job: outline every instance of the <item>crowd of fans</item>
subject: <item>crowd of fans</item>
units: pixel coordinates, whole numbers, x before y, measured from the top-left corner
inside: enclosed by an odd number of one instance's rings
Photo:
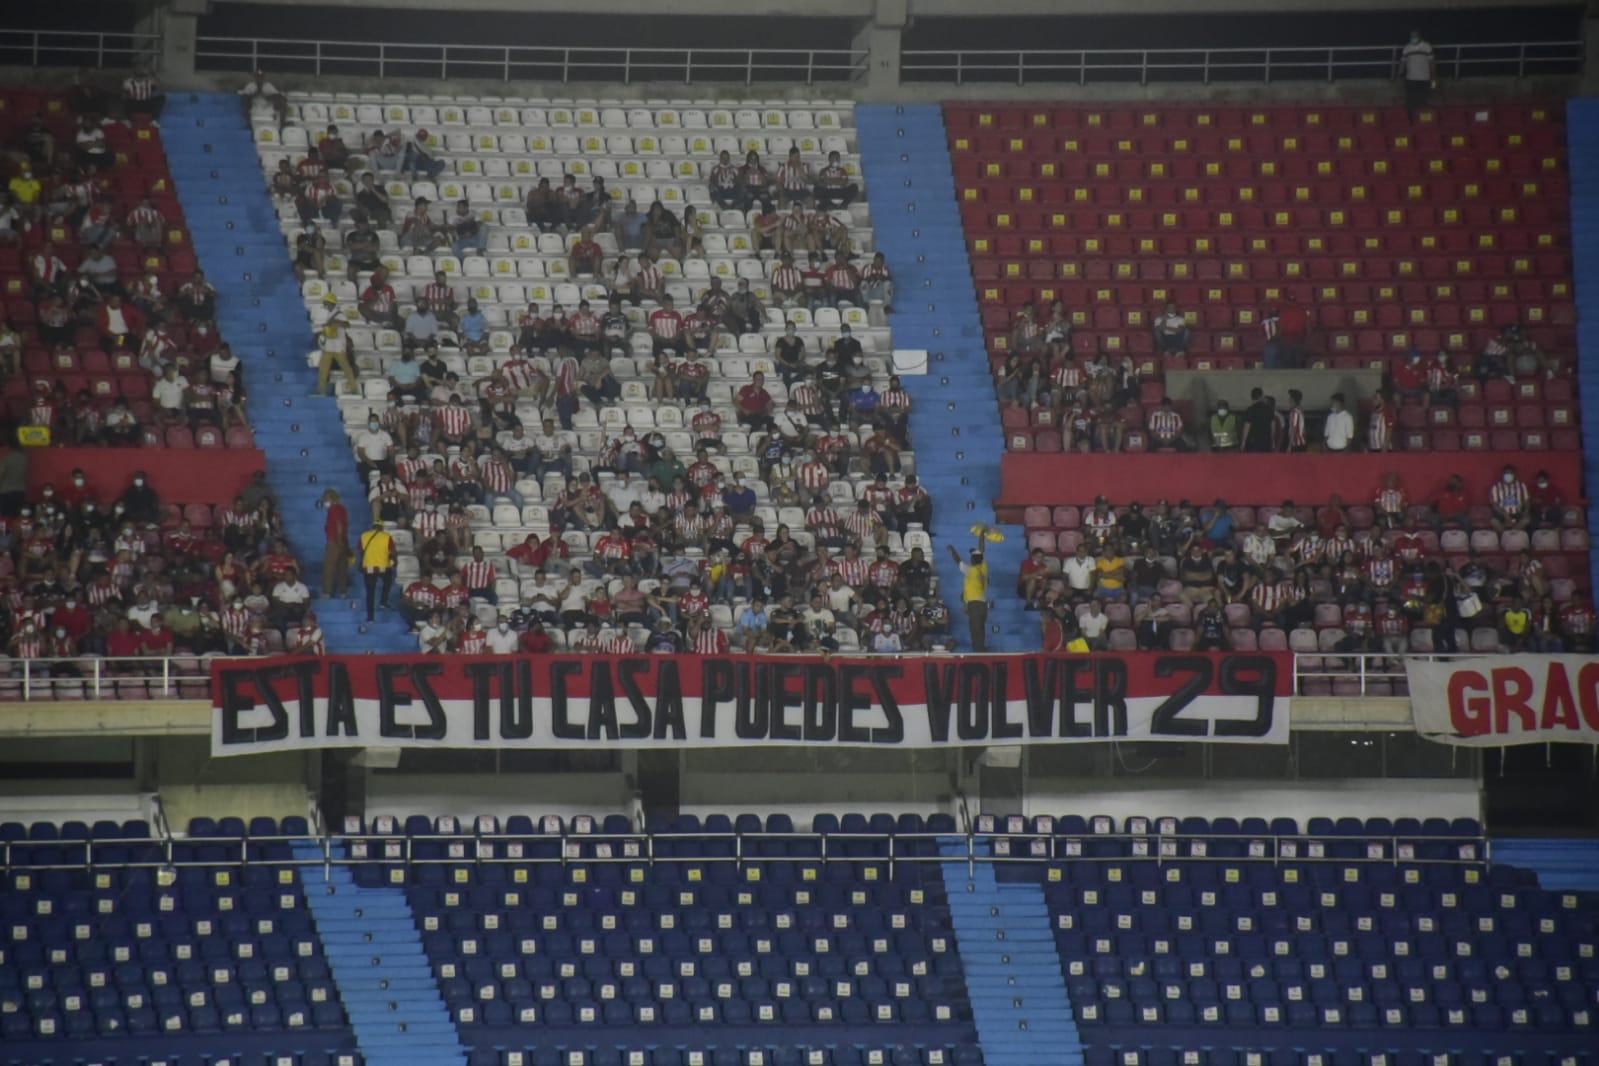
[[[910,466],[909,397],[897,378],[875,369],[848,321],[809,346],[791,318],[753,370],[744,338],[761,334],[774,312],[862,309],[892,300],[892,275],[881,254],[856,262],[845,208],[860,195],[835,151],[813,172],[797,148],[771,169],[752,151],[736,166],[725,152],[706,172],[706,193],[714,206],[748,211],[750,250],[773,257],[768,282],[710,277],[689,286],[691,305],[678,307],[661,262],[701,255],[714,212],[614,199],[602,180],[539,180],[523,203],[528,228],[564,236],[566,274],[595,298],[516,311],[506,351],[490,345],[497,322],[445,271],[402,294],[381,262],[386,244],[424,254],[482,254],[491,224],[463,200],[440,216],[425,198],[391,206],[385,175],[437,179],[445,162],[429,134],[375,133],[351,148],[329,127],[301,160],[280,162],[270,185],[305,225],[293,242],[302,276],[327,276],[330,241],[342,249],[347,280],[361,281],[353,304],[328,291],[315,316],[322,354],[319,393],[343,377],[346,396],[364,395],[359,365],[380,366],[388,394],[352,432],[355,461],[370,490],[372,528],[330,534],[329,556],[352,558],[367,580],[367,616],[392,605],[416,631],[423,651],[581,650],[724,651],[911,650],[943,641],[949,621],[926,555],[931,502]],[[504,506],[519,511],[518,543],[502,554],[477,536]],[[398,331],[401,351],[373,362],[351,334],[367,325]],[[488,365],[463,375],[457,356],[487,356]],[[353,175],[349,200],[334,188],[340,171]]]
[[[1335,495],[1322,506],[1233,507],[1218,499],[1209,507],[1167,501],[1112,507],[1104,496],[1082,511],[1048,516],[1071,527],[1036,537],[1018,578],[1017,594],[1041,612],[1045,650],[1241,650],[1259,647],[1340,653],[1509,651],[1592,653],[1595,610],[1566,577],[1564,550],[1587,554],[1580,516],[1542,470],[1528,484],[1514,467],[1506,467],[1475,507],[1460,478],[1452,476],[1432,500],[1413,501],[1396,472],[1387,476],[1368,504],[1348,505]],[[1066,547],[1060,559],[1045,550]]]
[[[313,612],[311,594],[289,549],[278,506],[263,474],[257,474],[228,505],[216,506],[165,502],[142,471],[122,486],[107,485],[91,470],[75,469],[61,482],[27,490],[26,453],[12,449],[0,463],[0,637],[8,656],[17,660],[69,660],[82,656],[104,656],[103,676],[139,678],[160,670],[138,660],[172,655],[263,654],[286,649],[321,654],[326,642]],[[43,663],[34,676],[69,680],[89,676],[94,666],[82,660]]]
[[[4,437],[34,446],[215,446],[252,443],[244,412],[243,367],[218,334],[215,322],[216,292],[195,267],[160,151],[155,124],[163,99],[150,75],[135,71],[116,92],[84,74],[63,98],[48,98],[5,136],[0,170],[0,258],[11,275],[0,332],[0,368],[5,390]]]
[[[1163,365],[1188,355],[1191,316],[1171,304],[1152,315],[1153,360],[1140,363],[1127,353],[1081,355],[1074,349],[1072,315],[1056,300],[1044,317],[1030,304],[1018,309],[1005,352],[993,357],[996,387],[1009,426],[1051,427],[1058,433],[1061,452],[1110,452],[1154,450],[1232,452],[1384,452],[1435,446],[1430,434],[1407,440],[1406,428],[1544,429],[1546,424],[1541,410],[1529,424],[1510,408],[1522,381],[1539,397],[1549,383],[1560,381],[1559,393],[1572,396],[1570,363],[1543,349],[1520,325],[1506,325],[1473,359],[1413,350],[1385,364],[1382,383],[1371,395],[1357,398],[1334,392],[1325,407],[1309,408],[1301,391],[1289,388],[1281,398],[1256,387],[1243,408],[1221,399],[1202,412],[1165,394],[1161,382]],[[1265,309],[1260,365],[1268,369],[1305,369],[1310,362],[1305,310],[1296,304]],[[1482,404],[1496,395],[1505,422],[1492,422]],[[1567,406],[1565,427],[1575,428],[1574,412]]]

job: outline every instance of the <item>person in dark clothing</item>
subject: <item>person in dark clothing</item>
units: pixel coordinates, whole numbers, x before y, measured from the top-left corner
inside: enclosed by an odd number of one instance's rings
[[[1274,406],[1264,394],[1262,388],[1256,387],[1251,390],[1251,402],[1243,413],[1244,451],[1260,453],[1272,451],[1272,429]]]
[[[160,502],[158,493],[150,486],[145,471],[136,471],[132,481],[119,500],[124,506],[124,515],[133,522],[144,524],[154,524],[160,520]]]

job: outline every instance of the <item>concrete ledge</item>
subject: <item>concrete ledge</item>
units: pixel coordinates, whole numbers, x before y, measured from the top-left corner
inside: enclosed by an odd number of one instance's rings
[[[117,735],[131,737],[209,735],[211,709],[208,701],[192,700],[144,701],[100,700],[96,701],[41,701],[0,707],[0,737],[37,738]]]
[[[1414,726],[1409,698],[1339,698],[1295,697],[1292,705],[1291,726],[1294,731],[1317,732],[1411,731]]]

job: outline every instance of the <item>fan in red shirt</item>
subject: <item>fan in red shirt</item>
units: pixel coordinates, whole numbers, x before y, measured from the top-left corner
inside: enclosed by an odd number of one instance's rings
[[[661,306],[649,316],[649,327],[653,340],[653,350],[658,353],[668,350],[680,354],[684,351],[683,332],[683,318],[673,307],[673,299],[669,295],[661,297]]]
[[[151,620],[150,628],[139,636],[139,653],[148,656],[164,656],[171,655],[174,647],[174,636],[172,631],[164,626],[161,616],[157,614]]]
[[[1459,475],[1451,475],[1434,504],[1434,510],[1441,525],[1451,527],[1463,527],[1469,519],[1470,501],[1465,491],[1463,480]]]
[[[1428,367],[1423,364],[1421,353],[1412,349],[1405,360],[1393,368],[1391,374],[1394,391],[1403,399],[1423,399],[1427,393],[1428,375]]]
[[[550,652],[552,648],[552,643],[543,626],[542,622],[533,621],[526,632],[522,633],[518,641],[519,649],[525,654],[544,654]]]
[[[568,554],[567,545],[554,536],[542,541],[537,534],[529,533],[523,542],[512,547],[507,553],[507,557],[530,570],[542,568],[553,557],[565,558]]]
[[[753,376],[752,382],[740,388],[736,394],[737,418],[739,424],[769,432],[775,432],[775,427],[771,415],[773,399],[770,393],[766,390],[764,373],[757,371]]]

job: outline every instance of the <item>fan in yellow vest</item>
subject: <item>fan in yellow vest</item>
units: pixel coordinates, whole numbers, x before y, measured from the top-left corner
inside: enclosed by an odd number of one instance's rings
[[[384,529],[384,523],[380,520],[375,520],[372,527],[362,534],[360,541],[360,561],[365,589],[367,622],[374,621],[380,582],[382,587],[380,603],[383,609],[387,610],[395,579],[396,557],[393,537]]]

